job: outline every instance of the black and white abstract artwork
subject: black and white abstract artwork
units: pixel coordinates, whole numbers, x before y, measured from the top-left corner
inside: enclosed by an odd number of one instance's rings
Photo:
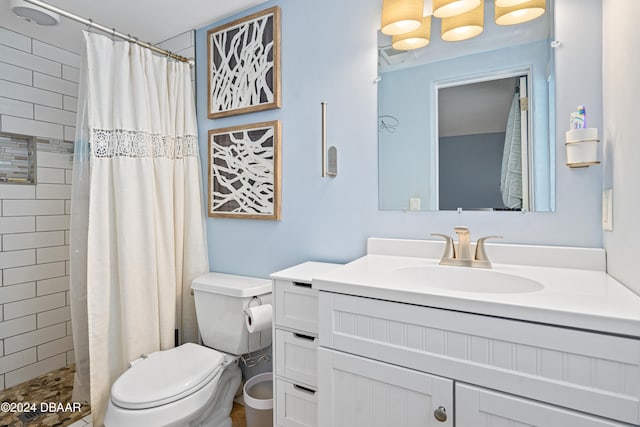
[[[280,212],[280,121],[267,122],[233,127],[209,131],[209,216],[279,220]]]
[[[280,7],[274,7],[207,31],[208,49],[208,118],[214,118],[280,107]]]

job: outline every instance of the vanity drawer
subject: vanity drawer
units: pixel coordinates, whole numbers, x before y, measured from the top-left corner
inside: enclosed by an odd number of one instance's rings
[[[474,384],[481,384],[485,387],[637,425],[640,424],[640,340],[541,324],[520,321],[325,292],[320,292],[319,300],[320,330],[320,346],[326,347]]]
[[[275,333],[276,345],[276,375],[285,377],[298,384],[298,382],[315,387],[317,386],[317,356],[318,338],[313,336],[301,334],[283,330],[276,329]]]
[[[546,404],[505,394],[458,382],[455,387],[456,403],[456,427],[486,427],[510,425],[524,425],[533,427],[628,427],[628,425],[605,419],[591,416],[580,412],[572,411]]]
[[[275,312],[275,322],[276,326],[286,327],[313,334],[317,334],[318,330],[318,291],[311,288],[311,284],[299,282],[280,280],[274,280],[275,299],[276,303]]]
[[[279,427],[314,427],[318,425],[317,396],[317,391],[314,389],[290,383],[281,379],[276,379],[276,397],[275,401],[276,409],[276,425]]]

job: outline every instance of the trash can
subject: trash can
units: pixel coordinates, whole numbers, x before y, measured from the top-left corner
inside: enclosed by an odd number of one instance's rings
[[[273,427],[273,372],[267,372],[255,376],[249,379],[245,384],[243,389],[243,393],[245,405],[245,412],[247,427]]]

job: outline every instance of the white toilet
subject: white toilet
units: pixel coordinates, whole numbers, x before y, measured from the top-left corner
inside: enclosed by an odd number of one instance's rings
[[[104,422],[106,427],[184,426],[231,427],[230,414],[235,394],[241,381],[241,372],[237,362],[240,355],[266,348],[271,344],[271,331],[249,334],[245,325],[244,309],[251,305],[270,304],[272,286],[270,280],[216,273],[208,273],[194,280],[191,287],[194,292],[197,319],[202,340],[206,347],[190,343],[168,350],[155,352],[136,360],[113,384]]]

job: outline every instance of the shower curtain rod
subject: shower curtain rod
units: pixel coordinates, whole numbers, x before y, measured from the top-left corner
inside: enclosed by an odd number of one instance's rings
[[[27,2],[66,17],[70,19],[86,25],[91,28],[93,28],[111,35],[139,45],[155,52],[182,62],[186,62],[193,66],[194,62],[193,60],[174,53],[170,51],[157,47],[149,43],[141,41],[137,38],[130,35],[121,33],[115,30],[115,28],[110,29],[107,27],[96,23],[91,19],[84,18],[44,2],[39,0],[24,0]]]

